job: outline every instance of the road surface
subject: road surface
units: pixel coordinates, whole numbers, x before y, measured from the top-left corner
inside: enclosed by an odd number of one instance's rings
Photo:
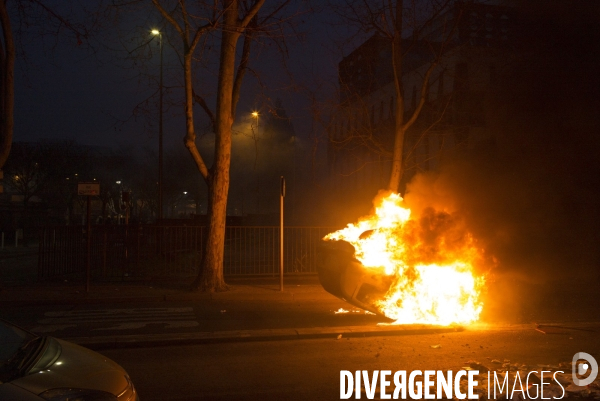
[[[497,361],[526,366],[531,370],[540,370],[542,365],[556,366],[561,362],[570,362],[576,352],[585,351],[600,360],[600,326],[586,328],[596,331],[572,330],[561,330],[556,334],[544,334],[529,327],[521,326],[514,328],[468,330],[455,333],[338,339],[335,335],[330,339],[235,343],[106,350],[101,352],[121,364],[130,374],[143,401],[249,400],[339,400],[340,370],[407,370],[459,370],[470,362],[476,361],[492,369],[501,368]]]

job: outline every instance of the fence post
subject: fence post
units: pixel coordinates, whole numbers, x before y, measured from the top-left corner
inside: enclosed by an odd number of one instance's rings
[[[86,293],[89,292],[90,287],[91,267],[91,196],[87,194],[87,231],[86,236],[87,234],[86,245]]]
[[[108,229],[105,225],[103,228],[103,258],[102,273],[103,277],[106,277],[106,272],[107,252],[107,241],[108,243],[107,234]]]
[[[140,246],[141,225],[140,227],[139,224],[136,230],[137,236],[136,234],[137,239],[136,254],[136,273],[139,277],[140,273],[139,271],[140,257],[140,251],[141,253]]]
[[[283,291],[283,283],[284,261],[284,208],[285,186],[285,180],[283,176],[281,176],[280,204],[280,291]]]

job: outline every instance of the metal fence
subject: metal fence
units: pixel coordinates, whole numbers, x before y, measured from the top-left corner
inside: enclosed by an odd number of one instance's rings
[[[91,226],[91,270],[93,280],[170,278],[197,275],[207,227],[199,226]],[[226,227],[224,270],[224,275],[274,275],[279,273],[279,227],[272,226],[260,227]],[[84,274],[86,259],[86,226],[62,226],[40,229],[38,279],[55,279]],[[284,273],[316,273],[317,247],[322,238],[334,229],[325,227],[284,227]]]

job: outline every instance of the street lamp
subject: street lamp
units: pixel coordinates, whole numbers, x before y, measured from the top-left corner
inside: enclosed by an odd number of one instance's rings
[[[158,155],[159,161],[158,194],[158,221],[162,223],[163,213],[163,142],[163,47],[162,34],[158,29],[154,29],[150,32],[155,36],[158,36],[160,49],[160,70],[159,93],[159,142]]]
[[[260,214],[260,174],[257,174],[256,179],[257,190],[256,193],[256,202],[257,214]],[[256,118],[256,130],[255,141],[258,142],[259,136],[259,115],[258,111],[252,111],[251,115]]]
[[[259,113],[256,111],[251,112],[252,116],[256,118],[257,134],[258,136],[258,129],[259,117]]]

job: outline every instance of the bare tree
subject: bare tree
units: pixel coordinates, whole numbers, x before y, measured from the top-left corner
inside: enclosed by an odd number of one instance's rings
[[[2,41],[0,49],[0,151],[0,170],[4,165],[9,155],[12,143],[14,120],[14,66],[16,53],[11,24],[7,8],[6,0],[0,3],[0,24],[2,31]]]
[[[453,26],[443,28],[443,33],[432,40],[421,38],[420,35],[443,13],[455,2],[451,0],[433,0],[429,2],[411,2],[400,0],[346,0],[342,6],[334,5],[335,10],[342,20],[358,29],[362,34],[374,34],[387,42],[391,57],[391,67],[395,96],[393,119],[393,142],[391,153],[381,148],[381,144],[371,138],[363,138],[368,146],[383,154],[389,153],[392,163],[387,189],[398,193],[405,168],[405,139],[408,131],[415,123],[421,114],[428,98],[428,91],[432,74],[440,62],[444,49],[452,35],[458,19],[454,19]],[[403,77],[405,57],[408,52],[414,51],[417,46],[429,52],[430,61],[422,77],[419,95],[413,97],[419,99],[407,110]],[[411,37],[407,38],[408,31],[412,33]]]
[[[58,10],[41,0],[18,0],[8,1],[0,1],[0,27],[1,31],[0,46],[0,170],[4,166],[10,153],[13,138],[14,116],[14,85],[15,63],[18,56],[24,60],[25,49],[22,44],[23,38],[28,35],[34,36],[38,39],[47,35],[55,37],[65,34],[75,38],[77,45],[88,43],[92,31],[99,27],[98,22],[102,17],[102,13],[98,10],[93,11],[86,9],[85,5],[77,4],[86,11],[80,14],[91,20],[75,22],[70,13],[62,13],[63,9]],[[66,1],[61,5],[55,7],[59,8],[65,6]]]
[[[48,166],[40,166],[41,151],[39,146],[33,146],[24,142],[13,154],[7,167],[7,183],[21,198],[24,210],[26,209],[31,198],[39,194],[45,185],[48,174]]]
[[[195,163],[197,169],[208,186],[208,231],[199,275],[192,285],[192,290],[213,291],[222,291],[227,289],[223,274],[226,210],[229,189],[232,139],[232,128],[244,76],[248,70],[252,43],[257,35],[268,30],[267,22],[275,24],[274,19],[290,1],[284,0],[271,6],[265,16],[259,19],[258,14],[266,0],[232,0],[210,1],[195,3],[193,11],[188,9],[185,0],[181,0],[169,7],[160,0],[152,0],[153,4],[167,22],[176,32],[183,46],[182,62],[185,99],[184,103],[186,127],[184,138],[184,144]],[[194,62],[210,53],[208,43],[216,38],[218,45],[218,75],[216,80],[215,101],[214,111],[209,105],[209,99],[202,96],[203,91],[194,90],[194,73],[199,64]],[[215,142],[212,154],[212,166],[208,164],[196,145],[197,131],[195,125],[194,107],[195,103],[203,109],[211,123],[215,136]],[[244,38],[241,49],[237,48],[240,38]]]

